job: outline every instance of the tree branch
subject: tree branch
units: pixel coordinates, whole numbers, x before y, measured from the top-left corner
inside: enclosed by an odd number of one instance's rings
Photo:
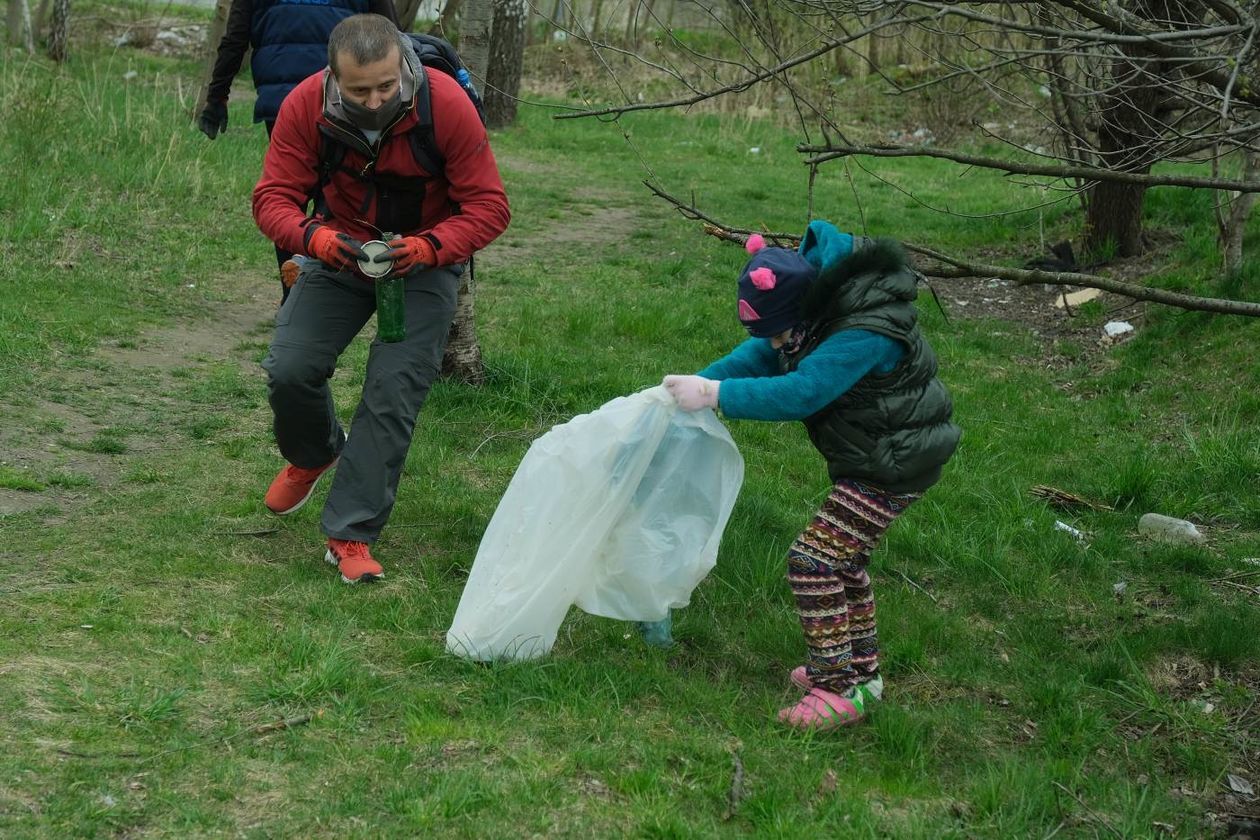
[[[1096,9],[1093,0],[1057,0],[1060,4],[1075,10],[1099,26],[1113,33],[1138,36],[1139,40],[1133,44],[1139,49],[1162,58],[1179,60],[1184,63],[1183,69],[1222,91],[1230,82],[1230,75],[1208,64],[1209,58],[1198,54],[1188,49],[1165,42],[1170,32],[1154,32],[1136,24],[1134,16],[1113,3]],[[1249,76],[1241,76],[1238,81],[1238,98],[1252,105],[1260,105],[1260,93]],[[1230,34],[1220,31],[1223,27],[1216,27],[1211,29],[1197,30],[1196,39],[1209,35]],[[1224,28],[1232,28],[1235,32],[1246,31],[1250,26]]]
[[[622,105],[568,114],[554,115],[554,119],[570,119],[624,114],[629,112],[647,110],[661,110],[669,108],[688,106],[729,93],[741,91],[843,46],[864,36],[895,23],[912,23],[923,18],[877,23],[839,39],[828,41],[815,49],[782,62],[777,65],[725,86],[674,100]]]
[[[1148,187],[1171,186],[1210,189],[1228,189],[1240,192],[1260,192],[1260,181],[1243,181],[1164,174],[1145,174],[1078,165],[1021,163],[942,149],[923,147],[909,147],[886,144],[864,146],[850,145],[798,145],[797,152],[814,156],[804,161],[811,166],[831,159],[859,155],[878,157],[926,157],[949,160],[957,163],[1002,171],[1010,174],[1033,175],[1060,178],[1078,178],[1088,181],[1107,181],[1143,185]]]
[[[1020,285],[1040,283],[1048,285],[1067,285],[1094,288],[1119,294],[1133,299],[1153,302],[1188,310],[1260,317],[1260,302],[1255,302],[1203,297],[1149,287],[1092,274],[1019,269],[961,260],[925,247],[903,241],[902,245],[908,250],[953,266],[963,270],[963,274],[937,274],[924,272],[933,276],[955,276],[994,277],[1010,280]]]
[[[962,260],[923,246],[902,240],[901,244],[908,250],[957,268],[959,272],[923,272],[929,276],[998,278],[1010,280],[1020,285],[1039,283],[1050,285],[1068,285],[1094,288],[1119,294],[1132,299],[1152,302],[1192,311],[1202,311],[1260,318],[1260,302],[1239,301],[1198,296],[1149,287],[1092,274],[1019,269]],[[686,218],[704,222],[703,232],[722,240],[742,245],[750,234],[758,231],[767,239],[781,245],[795,245],[801,240],[799,235],[731,227],[674,197],[658,187],[644,182],[654,194],[672,204]]]

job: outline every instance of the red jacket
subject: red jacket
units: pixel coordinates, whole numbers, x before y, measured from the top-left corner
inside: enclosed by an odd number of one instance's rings
[[[507,199],[484,126],[470,100],[455,80],[440,71],[427,70],[434,126],[434,140],[445,160],[444,176],[432,177],[418,165],[406,134],[419,123],[413,108],[378,141],[374,170],[381,176],[401,177],[423,192],[417,227],[387,231],[397,235],[425,234],[435,246],[439,266],[462,263],[506,230],[510,217]],[[323,216],[308,219],[304,209],[317,182],[321,139],[319,126],[336,127],[324,111],[324,72],[305,78],[283,101],[264,160],[262,174],[253,191],[253,214],[261,231],[283,249],[304,254],[307,229],[314,222],[325,222]],[[377,228],[380,191],[344,170],[365,171],[371,158],[362,150],[349,146],[340,165],[324,188],[330,227],[364,241],[381,237]]]

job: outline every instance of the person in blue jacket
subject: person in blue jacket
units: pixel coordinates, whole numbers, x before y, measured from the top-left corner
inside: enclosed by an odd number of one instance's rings
[[[340,21],[355,14],[370,12],[383,15],[397,25],[398,21],[393,0],[233,0],[223,37],[218,46],[204,105],[198,119],[198,128],[212,140],[227,129],[230,87],[241,66],[247,49],[252,49],[250,68],[257,95],[253,111],[253,121],[263,123],[270,138],[282,100],[302,80],[323,70],[328,62],[327,45],[330,32]],[[290,261],[293,254],[277,246],[275,252],[281,273],[282,303],[297,275],[297,264]]]
[[[663,383],[683,410],[718,409],[730,419],[803,420],[812,443],[825,459],[833,486],[820,510],[787,552],[787,574],[806,642],[806,664],[793,670],[789,680],[806,692],[798,703],[780,711],[779,720],[799,729],[823,730],[860,721],[883,694],[873,594],[867,569],[871,554],[889,525],[939,479],[961,436],[952,421],[952,401],[937,375],[936,357],[917,326],[917,277],[898,242],[854,237],[818,220],[810,225],[798,251],[767,246],[759,235],[748,238],[750,257],[739,278],[738,317],[751,337],[695,375],[667,375]],[[640,626],[649,643],[669,644],[669,620]]]

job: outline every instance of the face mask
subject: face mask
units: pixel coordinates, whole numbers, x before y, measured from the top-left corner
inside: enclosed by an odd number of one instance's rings
[[[392,97],[384,102],[376,109],[369,109],[342,96],[341,105],[346,117],[357,127],[362,130],[375,131],[380,131],[386,128],[398,115],[402,107],[401,89],[396,89]]]

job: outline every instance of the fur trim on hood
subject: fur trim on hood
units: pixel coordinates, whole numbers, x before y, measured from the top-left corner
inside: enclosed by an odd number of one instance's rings
[[[804,298],[802,306],[807,320],[824,321],[855,311],[856,305],[870,295],[874,297],[874,303],[897,300],[912,301],[917,297],[916,275],[910,268],[908,256],[903,246],[897,240],[882,238],[877,240],[859,239],[855,241],[855,249],[850,255],[822,273]]]

